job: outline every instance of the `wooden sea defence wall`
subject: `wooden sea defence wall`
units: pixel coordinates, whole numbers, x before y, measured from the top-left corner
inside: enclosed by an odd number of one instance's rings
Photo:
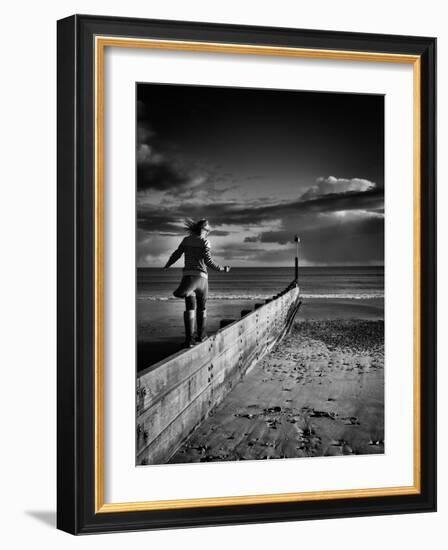
[[[294,282],[279,294],[261,304],[256,304],[254,311],[242,310],[240,320],[223,320],[221,329],[202,343],[181,351],[139,373],[137,381],[136,465],[166,463],[185,440],[213,410],[244,375],[253,366],[288,332],[300,304],[298,285]]]

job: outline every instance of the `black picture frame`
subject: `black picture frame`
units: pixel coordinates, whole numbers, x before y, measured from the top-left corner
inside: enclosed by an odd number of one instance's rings
[[[435,38],[247,26],[78,15],[57,21],[57,60],[58,209],[58,340],[57,414],[58,422],[57,490],[58,496],[57,527],[73,534],[216,525],[349,517],[436,511],[436,154],[436,42]],[[420,213],[421,254],[420,321],[421,362],[420,377],[420,491],[414,494],[264,503],[149,510],[98,511],[96,506],[95,423],[95,268],[95,102],[94,39],[98,35],[136,38],[314,49],[351,52],[368,52],[419,56],[421,69],[420,92],[420,176],[421,180]]]

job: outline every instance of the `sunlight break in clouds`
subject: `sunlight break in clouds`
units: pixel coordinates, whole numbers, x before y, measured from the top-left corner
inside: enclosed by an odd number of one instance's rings
[[[333,176],[326,177],[328,178],[321,177],[316,180],[316,184],[308,189],[300,198],[308,200],[331,194],[337,194],[351,192],[363,192],[371,190],[377,187],[375,183],[366,179],[356,178],[347,179],[343,178],[337,178]]]

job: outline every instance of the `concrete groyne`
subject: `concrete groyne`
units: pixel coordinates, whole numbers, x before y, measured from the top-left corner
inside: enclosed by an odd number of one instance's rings
[[[213,410],[250,368],[256,364],[288,332],[300,304],[298,285],[294,282],[279,294],[261,304],[256,304],[254,311],[246,310],[241,312],[242,317],[238,320],[223,320],[219,331],[209,337],[206,341],[191,348],[182,350],[177,353],[139,373],[137,379],[136,465],[166,463],[183,442]]]

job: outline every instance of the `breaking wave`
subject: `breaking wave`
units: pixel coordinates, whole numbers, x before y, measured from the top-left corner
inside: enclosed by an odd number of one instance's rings
[[[301,294],[301,299],[334,299],[357,300],[379,299],[384,297],[384,292],[380,291],[373,291],[375,292],[353,293],[327,293],[323,294],[311,293],[305,293]],[[209,300],[225,301],[236,300],[242,301],[255,300],[264,300],[272,297],[272,294],[216,294],[210,293],[208,297]],[[146,301],[178,301],[179,299],[172,296],[139,296],[139,299]]]
[[[326,294],[302,294],[302,298],[317,299],[373,299],[384,298],[384,292],[380,291],[368,293],[359,293],[355,294],[351,293],[344,293],[336,294],[338,293]]]

